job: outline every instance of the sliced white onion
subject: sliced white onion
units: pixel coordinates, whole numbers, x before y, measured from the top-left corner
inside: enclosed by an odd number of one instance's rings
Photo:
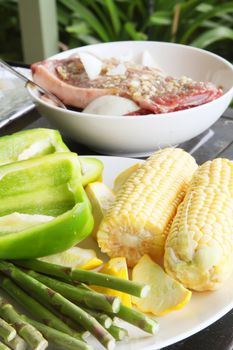
[[[87,74],[89,79],[92,80],[96,79],[99,75],[101,71],[103,65],[102,61],[95,56],[89,53],[85,52],[80,52],[79,55],[79,57],[82,63]]]
[[[142,55],[142,59],[141,63],[144,67],[145,66],[156,68],[159,70],[160,70],[160,69],[154,58],[150,53],[148,50],[144,50],[146,51],[143,51]]]
[[[127,70],[125,65],[122,63],[119,64],[115,67],[111,69],[110,68],[107,72],[107,75],[111,76],[120,75],[124,75],[126,71]]]
[[[118,56],[118,59],[122,62],[134,61],[134,57],[132,51],[129,51],[126,53]]]
[[[126,98],[113,95],[106,95],[97,98],[90,103],[88,105],[83,111],[85,113],[101,115],[109,115],[118,116],[125,115],[129,113],[134,111],[139,110],[139,106],[134,102],[131,100]]]

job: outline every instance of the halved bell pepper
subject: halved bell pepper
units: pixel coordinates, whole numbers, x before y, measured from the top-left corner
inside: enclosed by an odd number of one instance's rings
[[[81,169],[79,160],[76,154],[69,152],[55,153],[36,158],[4,165],[0,167],[0,255],[0,259],[11,259],[32,258],[45,256],[57,253],[65,250],[82,240],[92,231],[93,225],[93,219],[90,205],[81,182]],[[28,224],[25,229],[20,230],[20,222],[17,228],[17,223],[11,226],[5,222],[10,219],[12,213],[24,214],[23,220],[33,222],[33,217],[35,214],[35,221],[32,225]],[[43,221],[43,216],[45,219],[41,224],[41,217]]]
[[[58,152],[69,152],[68,148],[63,141],[59,132],[53,129],[39,128],[29,130],[21,131],[8,136],[0,137],[0,165],[33,158],[40,156]],[[96,181],[102,175],[103,167],[103,163],[99,160],[95,158],[83,157],[78,159],[81,163],[82,181],[83,186],[85,186],[90,182]]]
[[[41,128],[34,129],[17,132],[11,135],[4,136],[0,138],[0,165],[36,157],[57,152],[68,152],[69,150],[62,140],[60,133],[57,130]]]
[[[86,186],[88,183],[98,181],[96,180],[100,181],[102,177],[103,168],[104,168],[103,164],[99,159],[88,157],[79,157],[80,163],[81,163],[82,175],[82,182],[83,186]]]

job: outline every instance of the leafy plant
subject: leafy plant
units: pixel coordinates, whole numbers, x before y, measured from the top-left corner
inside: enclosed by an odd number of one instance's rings
[[[120,40],[145,40],[148,38],[147,34],[140,31],[140,21],[145,21],[148,14],[147,9],[143,1],[117,0],[119,1],[109,0],[86,0],[82,1],[74,0],[58,0],[58,19],[60,26],[60,31],[61,37],[66,43],[70,47],[99,42],[104,42]]]
[[[57,0],[57,6],[60,42],[60,46],[62,50],[94,43],[124,40],[149,40],[175,42],[191,45],[213,51],[233,62],[233,1],[227,0],[171,0],[167,1],[161,0]],[[22,60],[22,53],[19,26],[17,0],[0,0],[0,35],[1,57],[11,60]]]
[[[18,0],[0,0],[0,56],[4,59],[15,61],[22,61],[22,52],[20,35],[20,31],[18,15]]]
[[[66,43],[68,47],[76,47],[81,45],[102,42],[122,40],[153,40],[175,42],[191,45],[201,48],[206,48],[219,54],[231,61],[233,56],[233,46],[228,43],[233,40],[233,1],[219,0],[208,0],[204,1],[196,0],[173,0],[167,1],[157,0],[133,0],[135,1],[125,0],[57,0],[61,38]]]

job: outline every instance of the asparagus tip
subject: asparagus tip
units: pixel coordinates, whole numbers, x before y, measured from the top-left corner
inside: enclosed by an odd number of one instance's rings
[[[114,337],[116,341],[120,341],[125,339],[128,335],[128,331],[124,328],[119,327],[113,324],[108,330],[110,334]]]
[[[17,334],[15,329],[11,331],[11,334],[10,332],[6,340],[9,342],[13,340],[16,336],[16,334]]]
[[[109,329],[112,324],[112,322],[111,318],[106,318],[104,322],[104,328],[108,329],[108,327]]]
[[[150,290],[150,286],[148,285],[146,285],[142,288],[141,292],[140,297],[143,298],[147,296]]]
[[[109,350],[113,350],[115,348],[116,342],[115,344],[115,339],[110,339],[112,340],[109,340],[106,346],[107,349]]]
[[[112,309],[113,313],[117,313],[119,311],[121,302],[120,298],[116,297],[115,297],[112,303]]]
[[[150,322],[151,328],[151,334],[154,334],[158,331],[159,327],[159,323],[157,321],[153,320],[148,320],[149,324]]]
[[[86,330],[82,333],[81,337],[85,342],[86,340],[90,335],[91,333],[88,331]]]
[[[8,342],[7,343],[7,344],[11,349],[16,350],[26,350],[27,348],[27,343],[24,341],[25,340],[16,334],[15,338]]]
[[[33,349],[36,350],[45,350],[48,346],[48,341],[46,339],[42,339],[38,345]]]

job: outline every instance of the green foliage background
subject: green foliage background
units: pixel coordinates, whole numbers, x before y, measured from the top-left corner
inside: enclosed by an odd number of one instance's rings
[[[117,0],[57,0],[58,17],[60,44],[61,49],[70,48],[101,42],[125,40],[150,40],[176,42],[207,49],[216,53],[233,62],[233,1],[223,0],[208,0],[204,1],[196,0]],[[17,9],[17,0],[0,0],[0,53],[3,58],[10,60],[22,60],[18,14]]]

